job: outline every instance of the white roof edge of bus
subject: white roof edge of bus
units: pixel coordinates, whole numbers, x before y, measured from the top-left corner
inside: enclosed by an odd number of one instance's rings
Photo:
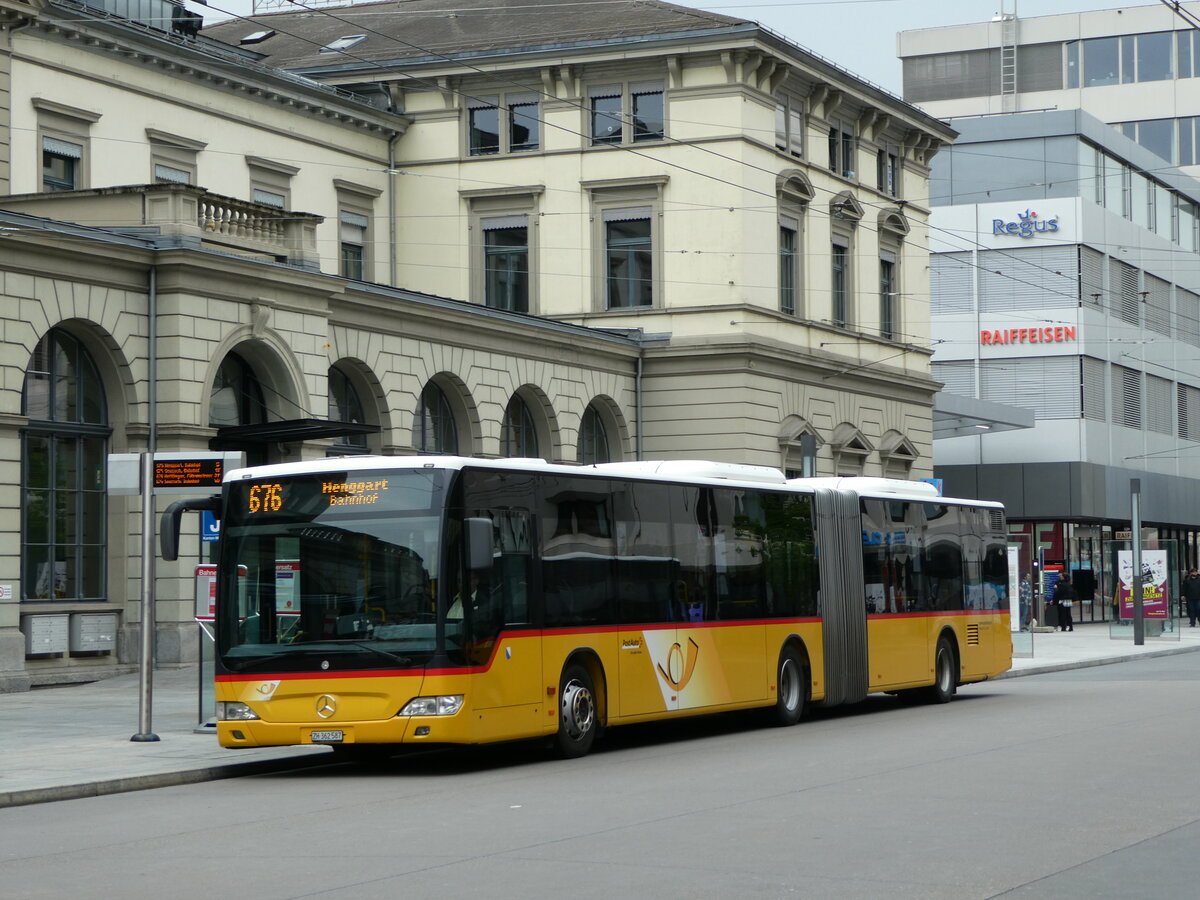
[[[539,458],[485,458],[449,456],[361,456],[331,457],[229,470],[222,481],[227,482],[253,477],[263,478],[328,472],[333,464],[350,471],[361,469],[410,469],[433,468],[460,469],[464,467],[537,469],[566,474],[628,475],[633,477],[718,481],[752,485],[773,484],[809,491],[821,488],[848,490],[864,495],[903,497],[916,500],[935,499],[939,496],[935,487],[925,482],[858,476],[786,479],[780,469],[764,466],[696,460],[642,460],[581,466],[551,463]],[[1002,508],[1002,504],[992,501],[964,500],[960,498],[944,498],[974,505]]]
[[[788,486],[803,486],[817,489],[821,488],[843,490],[851,490],[861,495],[878,497],[887,496],[902,497],[906,499],[927,500],[941,499],[954,503],[969,503],[970,505],[991,508],[1003,508],[1003,504],[997,501],[981,500],[962,498],[941,497],[936,487],[928,482],[865,476],[843,476],[839,477],[820,477],[788,479]]]
[[[940,496],[936,487],[926,482],[865,476],[843,476],[839,477],[815,477],[788,480],[791,485],[805,485],[817,488],[852,490],[857,493],[878,494],[891,494],[935,498]]]
[[[683,478],[703,478],[761,483],[786,484],[786,478],[781,470],[767,466],[684,459],[680,460],[647,460],[598,464],[592,468],[611,474],[633,474]]]
[[[388,468],[399,469],[441,468],[458,469],[468,466],[486,468],[542,469],[558,473],[618,475],[622,474],[647,478],[699,479],[785,485],[786,480],[781,470],[765,466],[695,460],[671,460],[637,461],[584,465],[552,463],[540,458],[486,458],[447,456],[364,456],[326,457],[306,461],[279,463],[250,468],[239,468],[227,472],[223,481],[228,482],[253,477],[261,478],[324,472],[336,467],[347,470]]]

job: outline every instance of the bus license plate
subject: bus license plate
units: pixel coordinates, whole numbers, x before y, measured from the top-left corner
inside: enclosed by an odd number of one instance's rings
[[[323,731],[315,731],[311,732],[310,739],[313,743],[331,743],[342,742],[344,738],[344,732],[340,730],[327,730]]]

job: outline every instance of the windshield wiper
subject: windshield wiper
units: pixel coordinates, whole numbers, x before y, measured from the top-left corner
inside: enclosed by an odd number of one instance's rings
[[[367,650],[403,666],[408,666],[412,664],[411,658],[387,651],[362,641],[350,639],[334,639],[314,642],[322,646],[333,644],[341,646],[345,645],[354,646]],[[312,652],[321,652],[319,648],[310,644],[301,646]]]
[[[290,657],[328,654],[343,646],[353,646],[366,650],[404,667],[410,666],[413,661],[410,657],[401,656],[360,641],[345,639],[335,639],[303,644],[279,645],[287,649],[282,651],[238,661],[237,670],[246,671],[275,664]],[[232,663],[236,658],[225,657]]]

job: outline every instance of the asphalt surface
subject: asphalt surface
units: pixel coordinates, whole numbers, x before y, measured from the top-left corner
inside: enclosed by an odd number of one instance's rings
[[[154,673],[151,729],[161,740],[145,743],[129,740],[138,730],[139,681],[136,673],[91,683],[0,695],[0,808],[178,785],[330,763],[333,755],[327,747],[296,747],[229,750],[218,747],[213,730],[199,729],[199,673],[197,667],[158,670]],[[1134,646],[1131,636],[1113,634],[1108,623],[1081,624],[1071,633],[1042,633],[1016,636],[1016,653],[1032,652],[1032,656],[1017,657],[1005,678],[1109,664],[1133,659],[1200,650],[1200,628],[1189,628],[1185,621],[1175,640],[1148,639],[1143,646]]]

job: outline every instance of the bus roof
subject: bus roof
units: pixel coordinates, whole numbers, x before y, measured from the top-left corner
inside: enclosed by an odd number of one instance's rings
[[[554,464],[539,458],[512,458],[492,459],[452,456],[384,456],[363,455],[325,458],[228,470],[224,483],[243,480],[317,474],[333,471],[428,469],[457,470],[472,468],[526,471],[593,477],[625,477],[637,480],[677,482],[758,488],[770,485],[805,493],[821,489],[848,491],[865,497],[934,501],[939,499],[937,488],[926,482],[870,477],[850,477],[787,479],[781,470],[770,467],[700,460],[648,460],[586,465]],[[999,502],[941,498],[945,502],[1002,508]]]

